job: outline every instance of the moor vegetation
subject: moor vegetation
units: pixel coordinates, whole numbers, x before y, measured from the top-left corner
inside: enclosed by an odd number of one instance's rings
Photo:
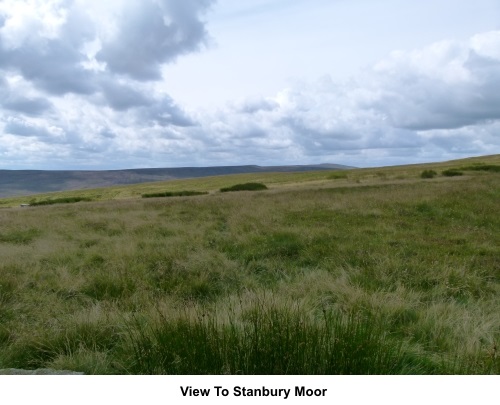
[[[425,170],[421,173],[420,177],[423,178],[427,179],[436,177],[437,176],[437,172],[433,170]]]
[[[56,204],[63,204],[80,202],[84,201],[85,202],[92,201],[90,198],[86,197],[66,197],[62,198],[54,198],[36,201],[38,200],[34,199],[28,204],[31,206],[51,205]]]
[[[266,184],[252,182],[251,183],[247,183],[237,184],[230,187],[224,187],[220,189],[221,192],[225,192],[244,191],[253,191],[266,190],[267,188]]]
[[[142,198],[148,198],[167,197],[175,197],[190,196],[194,196],[208,194],[207,192],[191,191],[185,190],[187,191],[170,191],[154,193],[150,193],[142,194]]]
[[[117,188],[58,194],[42,198],[86,197],[102,201],[21,208],[14,206],[23,200],[6,199],[0,213],[0,367],[69,369],[94,374],[496,374],[500,372],[498,347],[500,340],[500,178],[496,169],[479,170],[466,168],[499,164],[498,156],[471,161],[346,171],[339,175],[335,172],[244,175]],[[269,189],[250,193],[222,193],[216,190],[245,182],[265,183]],[[141,198],[142,194],[189,189],[210,194],[174,198]],[[454,168],[464,173],[459,177],[436,174]],[[434,178],[420,178],[423,170],[435,171]]]

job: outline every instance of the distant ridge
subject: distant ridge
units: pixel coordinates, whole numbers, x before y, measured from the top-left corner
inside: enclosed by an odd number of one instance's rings
[[[238,166],[196,167],[166,168],[152,168],[98,171],[55,171],[33,170],[0,170],[0,198],[31,195],[41,193],[94,188],[150,182],[223,175],[266,172],[297,172],[327,170],[346,170],[354,167],[325,163],[317,165],[267,166],[250,165]]]

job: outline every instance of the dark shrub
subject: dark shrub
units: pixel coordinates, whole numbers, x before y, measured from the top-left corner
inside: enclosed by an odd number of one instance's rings
[[[152,193],[144,194],[143,193],[142,198],[146,198],[165,197],[170,197],[187,196],[191,196],[204,195],[208,194],[207,192],[187,191],[178,191],[176,192],[170,192]]]
[[[434,170],[425,170],[421,173],[420,177],[424,179],[434,178],[437,174]]]
[[[346,173],[339,171],[340,172],[335,172],[329,175],[328,175],[327,179],[333,180],[342,179],[346,179],[348,178],[347,173]]]
[[[33,206],[49,205],[56,204],[68,203],[85,202],[92,201],[92,199],[85,197],[68,197],[64,198],[59,198],[46,200],[38,201],[31,201],[29,205]]]
[[[267,190],[267,188],[264,184],[260,183],[245,183],[241,184],[238,184],[231,187],[221,188],[220,191],[222,192],[243,191],[250,191]]]
[[[463,173],[457,169],[449,169],[445,170],[441,173],[445,176],[451,177],[455,176],[459,176],[463,175]]]
[[[473,165],[461,167],[460,169],[463,170],[481,171],[500,172],[500,165],[484,164],[473,164]]]

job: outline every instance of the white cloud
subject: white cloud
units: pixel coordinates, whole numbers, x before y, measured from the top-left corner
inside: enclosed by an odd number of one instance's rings
[[[0,4],[0,166],[8,168],[74,168],[78,167],[101,168],[149,166],[310,163],[331,162],[353,165],[388,164],[500,152],[500,30],[473,35],[469,40],[445,40],[419,49],[393,52],[370,68],[341,84],[326,76],[316,81],[297,81],[273,95],[250,97],[205,111],[186,112],[167,92],[169,77],[163,77],[164,67],[181,56],[199,51],[209,39],[204,15],[214,1],[210,0],[72,0],[3,0]]]
[[[369,151],[384,157],[386,162],[397,162],[395,150],[401,164],[409,155],[414,161],[453,154],[457,157],[473,154],[499,153],[500,141],[497,130],[500,119],[500,58],[495,53],[500,47],[500,32],[486,32],[463,42],[443,41],[418,50],[393,53],[360,76],[345,84],[337,84],[326,77],[314,83],[298,83],[276,95],[272,103],[267,99],[258,100],[254,99],[234,105],[215,116],[205,117],[205,125],[215,121],[210,127],[213,141],[218,139],[219,147],[226,146],[235,151],[240,150],[256,155],[261,147],[261,159],[273,159],[277,151],[284,148],[283,157],[287,157],[287,149],[294,156],[298,154],[304,162],[327,158],[338,159],[345,153],[350,153],[351,162],[363,165],[367,163],[362,157]],[[259,143],[254,142],[258,133]]]

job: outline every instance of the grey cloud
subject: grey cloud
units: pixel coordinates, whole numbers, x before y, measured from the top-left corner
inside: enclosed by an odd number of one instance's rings
[[[5,124],[4,131],[6,133],[24,137],[38,137],[45,138],[50,136],[49,132],[45,129],[32,125],[20,120],[16,120],[14,121],[10,121]]]
[[[106,128],[99,131],[99,135],[104,138],[111,139],[113,139],[117,137],[117,136],[113,131],[108,128]]]
[[[70,6],[70,2],[60,4],[62,7],[66,6],[67,18],[61,29],[60,37],[42,38],[34,31],[33,35],[18,46],[12,47],[5,47],[0,36],[0,69],[21,73],[24,78],[34,84],[40,89],[56,95],[63,95],[68,93],[85,94],[91,94],[97,90],[94,82],[95,76],[93,72],[85,69],[82,65],[86,58],[80,51],[84,43],[93,39],[96,35],[95,26],[84,13]]]
[[[409,86],[397,93],[387,94],[371,106],[388,116],[392,124],[396,127],[420,131],[425,131],[435,129],[457,129],[465,126],[472,125],[491,120],[500,119],[500,94],[494,90],[500,86],[500,82],[491,82],[484,86],[464,84],[455,86],[448,86],[434,80],[421,82],[412,88],[419,89],[420,95],[416,91],[412,93]]]
[[[377,110],[388,117],[394,126],[411,130],[426,131],[434,129],[454,129],[500,119],[500,60],[480,55],[472,49],[463,49],[462,54],[467,56],[453,55],[436,68],[437,71],[423,72],[418,65],[402,66],[395,63],[396,72],[391,71],[391,75],[384,77],[385,71],[376,77],[380,82],[376,99],[364,106]],[[453,78],[446,77],[460,69],[460,76]]]
[[[452,137],[444,133],[438,134],[433,136],[431,140],[432,144],[444,150],[452,150],[458,147],[461,149],[470,150],[473,139],[465,134],[456,134]]]
[[[108,104],[115,110],[122,111],[135,107],[148,106],[152,104],[153,100],[149,97],[127,85],[114,82],[111,80],[106,80],[101,83],[102,91]]]
[[[262,99],[248,99],[236,107],[238,111],[243,113],[252,114],[256,113],[260,111],[271,111],[279,107],[278,103],[272,100]]]
[[[2,103],[3,108],[28,115],[33,116],[39,116],[52,108],[52,104],[45,99],[39,98],[18,98],[10,97]]]
[[[204,24],[199,15],[206,11],[212,1],[206,0],[188,0],[178,1],[172,0],[150,1],[131,1],[132,5],[126,8],[121,18],[116,37],[111,41],[103,43],[103,47],[96,56],[98,60],[107,64],[107,68],[112,72],[126,75],[138,81],[159,80],[161,76],[160,68],[163,63],[172,62],[180,55],[198,50],[201,44],[205,41],[207,34]]]
[[[164,98],[147,107],[141,108],[138,109],[138,120],[142,122],[148,122],[153,125],[156,124],[162,126],[169,126],[171,125],[179,127],[189,127],[195,125],[195,122],[176,104],[172,98],[165,96]]]
[[[27,97],[20,94],[16,94],[17,92],[11,90],[9,85],[4,79],[0,77],[0,107],[12,111],[31,116],[39,116],[48,111],[53,107],[51,102],[44,98],[38,97]]]
[[[82,59],[80,54],[68,44],[58,40],[50,40],[43,44],[27,44],[20,48],[8,49],[0,49],[0,68],[7,70],[19,71],[25,79],[32,82],[41,89],[56,95],[63,95],[67,93],[88,94],[95,92],[96,87],[93,82],[94,74],[81,66]]]

